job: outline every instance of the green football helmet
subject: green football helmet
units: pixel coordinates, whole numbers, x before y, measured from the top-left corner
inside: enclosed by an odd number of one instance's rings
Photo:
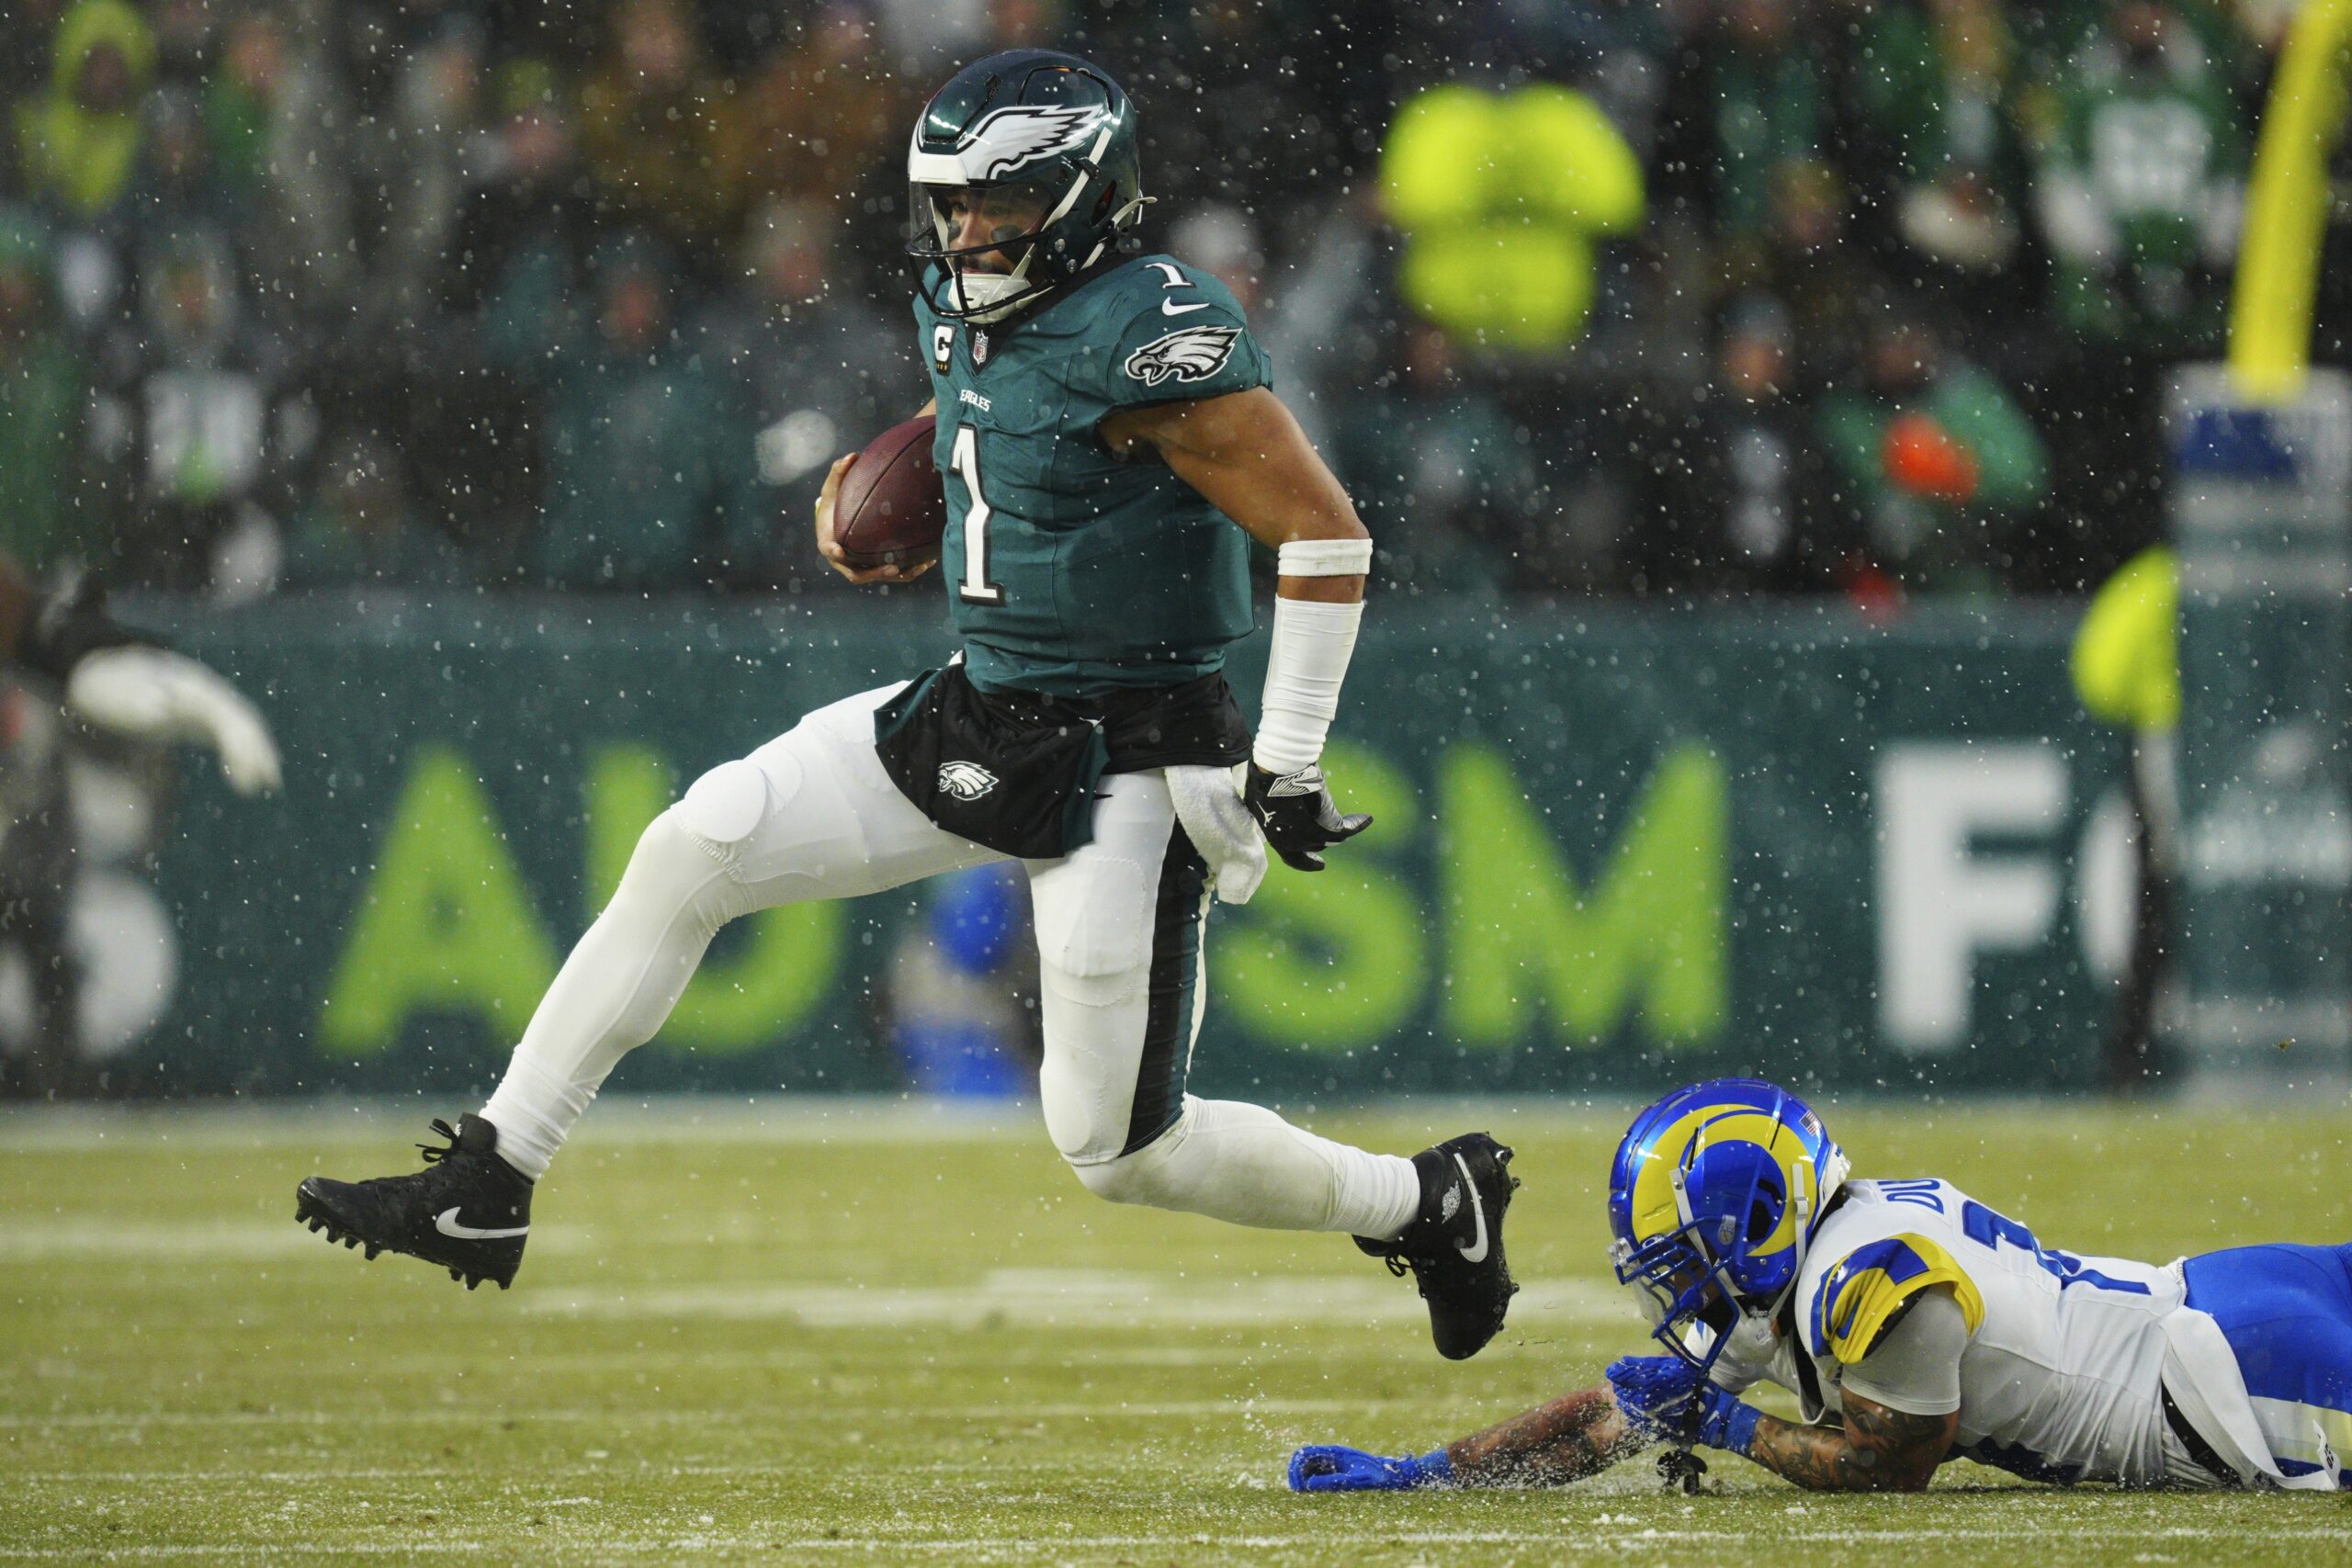
[[[1100,259],[1136,222],[1143,206],[1134,105],[1108,73],[1078,56],[1026,48],[1002,52],[965,66],[930,99],[918,121],[909,152],[910,204],[914,222],[908,253],[918,261],[931,309],[946,318],[989,323],[1017,314]],[[984,216],[1000,209],[1007,220],[977,243],[957,246],[964,210],[976,205]],[[981,267],[978,257],[1001,252],[1011,264],[1004,272]]]

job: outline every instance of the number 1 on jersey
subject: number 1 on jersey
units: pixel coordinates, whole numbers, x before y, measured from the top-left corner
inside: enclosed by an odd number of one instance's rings
[[[965,571],[956,590],[961,600],[969,603],[996,604],[1003,603],[1003,589],[989,580],[987,527],[992,511],[982,493],[975,428],[959,424],[952,440],[951,468],[963,479],[967,494],[967,507],[964,522]]]

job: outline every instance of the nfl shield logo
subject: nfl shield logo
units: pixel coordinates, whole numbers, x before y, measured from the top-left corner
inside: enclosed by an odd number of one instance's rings
[[[971,335],[971,353],[975,367],[983,367],[989,358],[990,346],[989,335],[984,330],[974,329]]]

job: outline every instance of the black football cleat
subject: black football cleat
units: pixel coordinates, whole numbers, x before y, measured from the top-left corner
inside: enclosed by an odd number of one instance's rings
[[[466,1113],[454,1130],[438,1119],[430,1123],[434,1132],[451,1141],[447,1148],[422,1145],[426,1168],[414,1174],[348,1183],[313,1176],[298,1186],[297,1221],[348,1247],[362,1247],[371,1261],[381,1251],[402,1253],[447,1269],[471,1291],[487,1279],[507,1289],[516,1273],[527,1237],[532,1182],[496,1154],[497,1129],[481,1117]]]
[[[1435,1347],[1448,1359],[1475,1356],[1503,1327],[1510,1300],[1518,1291],[1506,1264],[1501,1229],[1506,1210],[1520,1181],[1507,1171],[1514,1152],[1482,1132],[1455,1137],[1412,1156],[1421,1181],[1421,1212],[1394,1242],[1355,1237],[1363,1252],[1383,1258],[1399,1278],[1410,1269],[1429,1307]]]

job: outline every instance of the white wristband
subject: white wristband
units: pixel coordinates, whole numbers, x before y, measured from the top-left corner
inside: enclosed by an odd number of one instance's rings
[[[1371,538],[1345,539],[1303,539],[1285,542],[1277,550],[1278,573],[1283,576],[1296,577],[1363,575],[1369,573],[1374,549]]]
[[[1256,765],[1278,775],[1294,773],[1318,761],[1338,704],[1340,687],[1356,641],[1363,613],[1363,603],[1327,603],[1277,597],[1273,615],[1270,659],[1253,756]]]

